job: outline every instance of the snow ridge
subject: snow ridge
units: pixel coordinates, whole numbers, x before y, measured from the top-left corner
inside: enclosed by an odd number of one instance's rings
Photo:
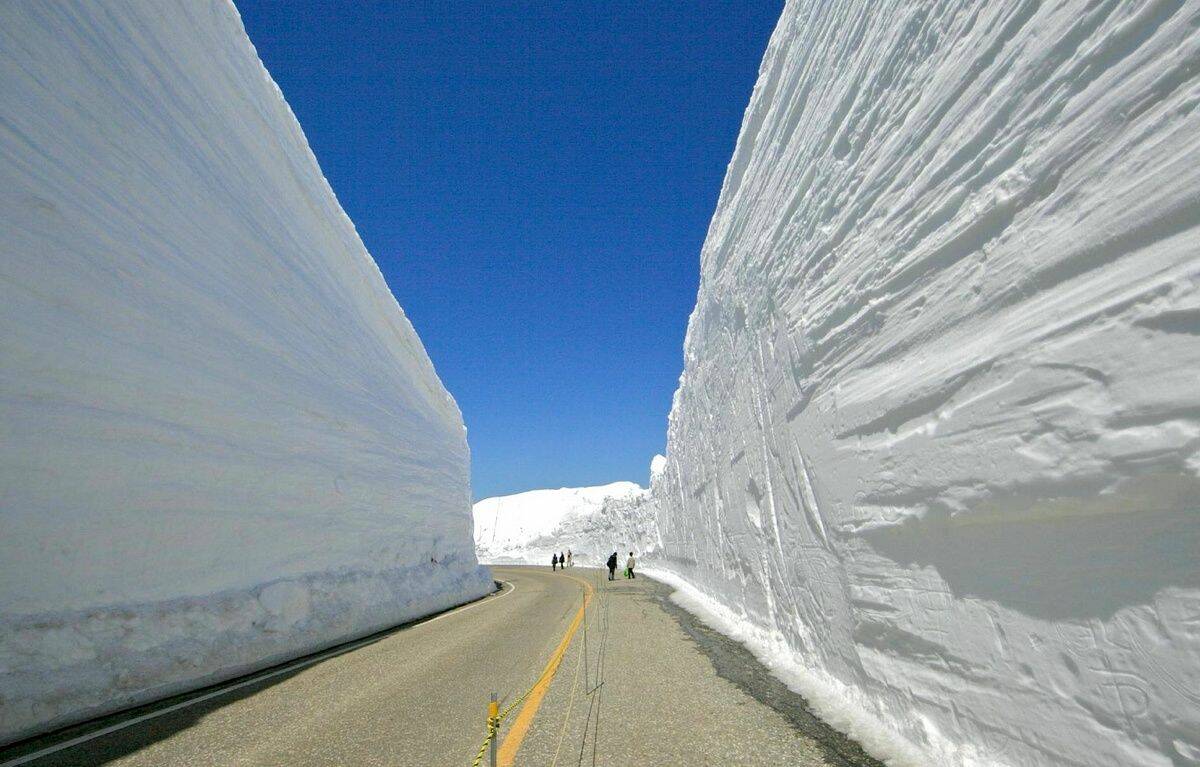
[[[1200,765],[1200,504],[1200,2],[972,2],[948,0],[924,4],[791,1],[770,41],[702,253],[700,291],[685,343],[685,369],[670,413],[667,462],[652,488],[655,549],[644,561],[739,622],[760,649],[839,694],[861,722],[875,722],[893,760],[940,765]]]
[[[540,490],[480,500],[473,507],[476,550],[480,560],[493,564],[516,564],[549,565],[554,554],[571,551],[574,562],[579,565],[598,566],[615,550],[643,549],[647,545],[642,528],[650,523],[649,491],[632,482],[623,481],[595,487]]]
[[[493,587],[470,544],[468,452],[461,414],[330,189],[288,105],[258,59],[230,1],[98,3],[0,4],[0,382],[0,742],[204,684],[363,634],[479,596]]]

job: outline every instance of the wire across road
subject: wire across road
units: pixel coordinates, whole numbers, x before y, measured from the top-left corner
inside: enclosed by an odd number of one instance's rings
[[[496,577],[506,583],[503,592],[419,623],[228,684],[0,752],[0,767],[111,764],[126,767],[298,765],[470,765],[485,735],[489,693],[499,692],[501,709],[512,707],[498,734],[501,765],[695,764],[712,763],[825,765],[818,748],[800,737],[778,714],[716,675],[710,662],[659,604],[665,588],[644,580],[607,582],[598,571],[580,568],[553,573],[547,568],[495,568]]]

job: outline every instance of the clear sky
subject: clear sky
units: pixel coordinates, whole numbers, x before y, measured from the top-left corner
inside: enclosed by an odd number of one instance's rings
[[[331,185],[422,339],[442,380],[460,405],[468,428],[475,498],[545,487],[596,485],[623,479],[646,483],[650,458],[665,449],[666,419],[682,365],[682,341],[698,285],[699,253],[763,52],[783,0],[481,2],[333,2],[236,0],[249,36],[295,113]]]

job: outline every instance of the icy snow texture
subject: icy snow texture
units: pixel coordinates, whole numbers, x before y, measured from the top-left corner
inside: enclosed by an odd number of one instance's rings
[[[481,561],[497,564],[512,563],[550,566],[553,555],[571,550],[573,562],[580,565],[598,566],[615,550],[628,551],[630,546],[641,544],[641,539],[633,529],[638,522],[648,524],[653,521],[648,514],[638,514],[639,510],[648,509],[649,492],[635,483],[624,481],[596,487],[537,490],[478,501],[473,508],[476,551]]]
[[[814,685],[842,692],[846,707],[912,744],[935,765],[1200,765],[1200,145],[1200,2],[1118,1],[877,3],[790,1],[769,44],[702,254],[701,287],[685,345],[686,368],[671,412],[667,466],[652,487],[661,546],[645,563],[673,574],[790,654]]]
[[[470,540],[468,452],[459,410],[438,379],[424,349],[325,181],[288,106],[260,63],[230,2],[85,2],[0,4],[0,529],[0,741],[245,671],[461,602],[491,589],[488,572],[476,564]]]

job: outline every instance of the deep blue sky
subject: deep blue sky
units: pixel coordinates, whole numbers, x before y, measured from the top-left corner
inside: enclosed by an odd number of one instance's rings
[[[463,411],[473,455],[473,486],[475,498],[536,488],[593,485],[627,478],[645,484],[652,455],[665,449],[666,417],[682,366],[682,340],[697,290],[699,253],[765,46],[782,7],[782,0],[579,2],[256,2],[237,0],[249,36],[292,107],[328,179],[431,355],[437,371]]]

